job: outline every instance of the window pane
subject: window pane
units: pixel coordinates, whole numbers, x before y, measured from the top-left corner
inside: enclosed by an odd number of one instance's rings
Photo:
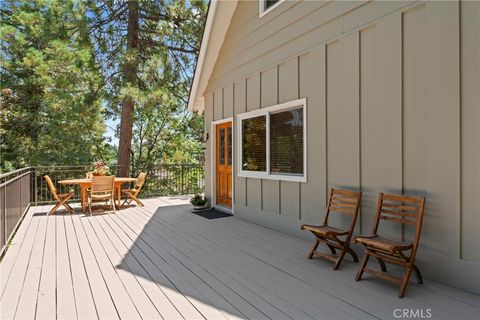
[[[220,144],[219,148],[220,153],[219,160],[220,164],[224,165],[225,163],[225,128],[220,128]]]
[[[265,0],[265,10],[266,10],[276,4],[279,0]]]
[[[232,165],[232,146],[233,142],[232,135],[232,127],[228,127],[228,165]]]
[[[251,118],[242,120],[242,170],[259,171],[266,172],[266,116],[258,116],[260,117]]]
[[[303,108],[270,114],[270,167],[271,173],[303,174],[303,147]]]

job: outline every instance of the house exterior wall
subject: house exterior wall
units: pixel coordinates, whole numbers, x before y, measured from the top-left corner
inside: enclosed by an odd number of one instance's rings
[[[316,1],[284,2],[260,19],[258,15],[259,6],[257,1],[240,1],[236,10],[205,94],[205,125],[208,132],[212,121],[227,118],[245,112],[300,98],[307,98],[308,175],[306,183],[267,180],[237,177],[234,171],[234,215],[306,238],[306,233],[298,231],[301,224],[321,222],[329,188],[338,187],[364,191],[356,233],[369,233],[373,222],[376,196],[380,191],[425,196],[427,204],[418,263],[427,278],[437,279],[478,293],[480,286],[480,98],[480,3],[467,1],[433,2]],[[386,225],[383,232],[398,239],[408,239],[412,231],[395,225]],[[207,144],[207,196],[212,196],[211,173],[211,145]],[[336,217],[330,222],[342,226],[349,222],[343,217]]]

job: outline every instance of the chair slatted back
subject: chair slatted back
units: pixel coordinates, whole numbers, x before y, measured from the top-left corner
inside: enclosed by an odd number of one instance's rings
[[[51,179],[48,175],[45,175],[44,178],[46,180],[48,187],[54,198],[58,201],[60,201],[58,195],[58,191],[54,185]]]
[[[93,176],[92,179],[92,183],[91,192],[94,193],[100,193],[104,192],[105,193],[114,191],[114,176]]]
[[[324,224],[328,224],[328,218],[331,212],[335,212],[350,215],[354,221],[353,222],[353,226],[355,223],[360,203],[362,192],[357,192],[349,190],[337,189],[332,188],[330,192],[328,203],[326,210],[326,214],[324,220]]]
[[[386,194],[380,193],[377,200],[377,205],[376,220],[371,234],[376,234],[381,219],[382,220],[403,224],[414,225],[416,230],[413,241],[415,248],[418,243],[423,220],[425,203],[425,197],[415,197],[403,195]]]
[[[143,172],[141,172],[137,178],[136,182],[135,183],[135,189],[139,192],[142,188],[145,182],[147,174]]]

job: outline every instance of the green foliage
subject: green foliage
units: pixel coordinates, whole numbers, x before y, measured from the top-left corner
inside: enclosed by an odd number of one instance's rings
[[[109,117],[119,119],[121,102],[126,96],[132,99],[135,105],[133,119],[132,160],[135,171],[143,170],[149,172],[159,163],[196,163],[203,156],[202,139],[203,117],[195,113],[187,112],[186,107],[196,56],[199,50],[207,8],[205,1],[188,1],[166,0],[164,1],[139,1],[139,41],[137,49],[127,49],[128,7],[126,2],[110,1],[103,3],[90,3],[91,17],[90,26],[95,39],[97,56],[101,61],[103,76],[108,80],[106,86],[106,104]],[[136,70],[136,82],[132,82],[122,76],[122,71],[134,62]]]
[[[139,1],[139,43],[136,49],[127,49],[128,2],[112,0],[97,1],[83,0],[38,0],[34,1],[4,0],[0,4],[2,18],[0,30],[1,52],[0,83],[0,170],[7,170],[28,165],[65,165],[86,164],[98,159],[112,164],[118,151],[105,140],[105,119],[118,119],[121,112],[121,103],[125,96],[133,99],[135,106],[133,118],[133,164],[135,171],[149,171],[160,163],[198,162],[203,155],[202,140],[203,116],[186,111],[186,105],[196,57],[199,50],[207,8],[206,1],[192,0]],[[136,66],[136,81],[127,81],[123,72],[130,62]]]
[[[190,200],[190,203],[195,206],[205,206],[208,201],[209,200],[205,197],[199,194],[195,194]]]
[[[85,15],[85,9],[78,1],[70,0],[30,1],[32,2],[7,0],[1,3],[2,23],[0,30],[0,37],[2,49],[1,56],[2,62],[0,70],[1,82],[1,136],[0,145],[1,159],[0,166],[2,170],[29,165],[67,165],[88,163],[107,154],[103,140],[104,129],[101,100],[102,88],[102,76],[93,54],[93,48],[88,36]]]

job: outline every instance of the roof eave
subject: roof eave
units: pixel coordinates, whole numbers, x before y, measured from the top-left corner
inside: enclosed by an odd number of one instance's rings
[[[188,109],[194,111],[203,112],[204,108],[204,101],[203,94],[217,59],[232,17],[238,1],[224,1],[212,0],[210,3],[201,45],[199,54],[196,65],[188,103]]]

